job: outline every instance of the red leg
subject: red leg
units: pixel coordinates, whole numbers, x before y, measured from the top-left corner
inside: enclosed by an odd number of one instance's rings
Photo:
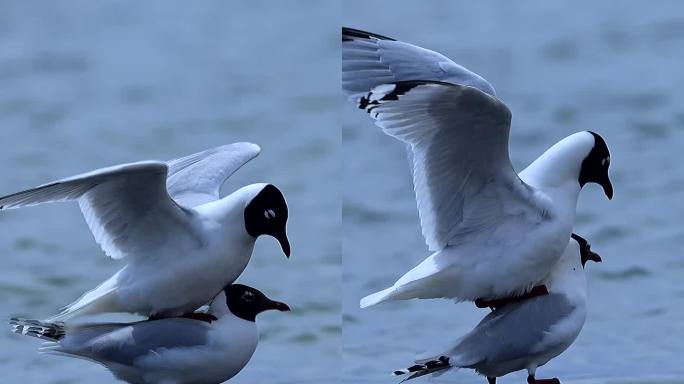
[[[499,299],[487,300],[479,298],[480,299],[475,300],[475,305],[479,308],[488,308],[497,309],[511,303],[513,303],[539,296],[546,295],[549,293],[547,287],[544,285],[540,285],[533,288],[525,294],[518,296],[505,297]]]
[[[210,323],[218,318],[211,314],[195,312],[191,312],[178,317],[185,318],[203,321]],[[162,319],[167,317],[157,315],[153,315],[148,318],[150,321]]]

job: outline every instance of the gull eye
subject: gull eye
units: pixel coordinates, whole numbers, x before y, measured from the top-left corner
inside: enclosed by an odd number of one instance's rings
[[[264,211],[264,215],[266,219],[271,219],[276,217],[276,213],[272,209],[268,209]]]
[[[610,157],[608,156],[609,157],[604,158],[601,163],[602,167],[603,165],[604,167],[609,165],[610,163]]]
[[[243,293],[241,297],[241,300],[248,302],[250,302],[254,300],[254,294],[251,292],[247,291]]]

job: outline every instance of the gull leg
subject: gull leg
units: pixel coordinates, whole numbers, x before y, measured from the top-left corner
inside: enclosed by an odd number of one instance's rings
[[[488,384],[496,384],[496,377],[487,377]]]
[[[519,296],[513,296],[490,300],[486,300],[481,298],[475,299],[475,305],[479,308],[491,308],[492,310],[500,308],[508,304],[517,302],[539,296],[547,295],[549,293],[547,287],[544,285],[535,286],[535,287],[527,293]]]
[[[527,383],[530,384],[561,384],[558,378],[544,379],[536,379],[534,375],[529,375],[527,379]]]

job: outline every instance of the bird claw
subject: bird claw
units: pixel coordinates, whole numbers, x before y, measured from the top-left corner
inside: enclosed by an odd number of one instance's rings
[[[528,384],[561,384],[559,379],[558,378],[544,379],[537,379],[533,376],[529,375],[527,380]]]

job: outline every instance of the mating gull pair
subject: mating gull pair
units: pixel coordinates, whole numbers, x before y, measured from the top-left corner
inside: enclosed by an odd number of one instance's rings
[[[342,54],[343,88],[360,109],[365,110],[383,132],[405,144],[411,170],[423,236],[432,254],[386,289],[364,297],[360,303],[363,308],[395,300],[444,298],[490,304],[509,302],[511,297],[531,297],[524,305],[505,306],[487,317],[474,332],[490,332],[494,323],[501,340],[491,341],[492,345],[516,337],[511,320],[519,310],[556,297],[552,290],[557,288],[549,279],[559,268],[564,269],[577,247],[577,240],[571,240],[579,192],[588,183],[600,184],[609,200],[613,195],[613,187],[608,174],[610,154],[604,139],[596,132],[584,131],[568,136],[551,147],[519,174],[511,164],[508,148],[512,114],[485,79],[438,53],[384,36],[350,28],[342,28]],[[493,359],[484,353],[471,355],[463,362],[459,354],[420,365],[419,375],[431,372],[437,367],[466,366],[482,363],[478,358],[500,365],[490,371],[493,378],[514,370],[529,368],[532,382],[537,363],[509,370],[504,360]],[[572,343],[583,323],[583,308],[582,321],[575,324],[574,332],[558,335],[564,343],[558,354]],[[525,359],[525,351],[509,349],[511,359]],[[545,309],[560,317],[559,308],[549,304]],[[538,288],[549,295],[537,297]]]
[[[288,208],[282,192],[271,184],[261,183],[246,186],[221,199],[218,191],[226,179],[261,151],[257,145],[249,143],[233,143],[170,161],[146,161],[115,166],[67,178],[0,198],[0,210],[16,208],[50,202],[76,200],[95,239],[109,257],[125,260],[126,264],[121,270],[48,321],[14,319],[14,331],[43,338],[55,343],[43,350],[84,358],[102,363],[119,377],[133,383],[189,383],[222,381],[236,374],[247,362],[256,348],[255,314],[268,309],[290,310],[286,305],[272,301],[253,288],[232,284],[244,270],[250,260],[257,237],[267,234],[277,239],[286,256],[290,256],[290,245],[286,232]],[[79,316],[110,312],[128,312],[148,316],[149,320],[131,324],[104,324],[69,327],[60,322]],[[213,300],[209,314],[193,312]]]

